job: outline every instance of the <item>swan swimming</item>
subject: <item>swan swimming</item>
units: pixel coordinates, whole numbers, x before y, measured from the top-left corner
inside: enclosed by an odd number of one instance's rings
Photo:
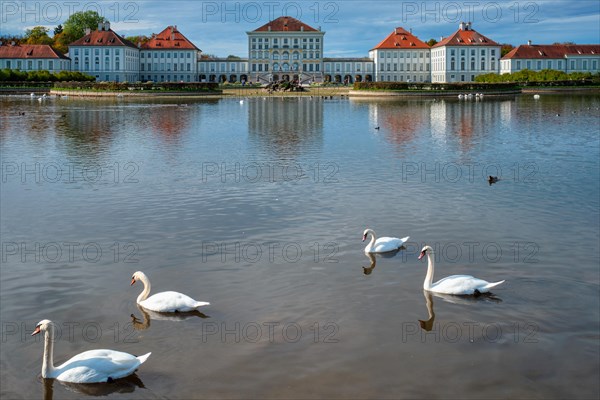
[[[109,382],[133,374],[141,364],[145,362],[151,354],[150,352],[141,356],[135,356],[124,352],[102,349],[85,351],[73,357],[56,368],[53,363],[53,349],[55,341],[54,334],[54,324],[49,320],[42,320],[37,325],[31,336],[44,332],[44,351],[42,369],[42,378],[52,378],[63,382],[80,383],[94,383]]]
[[[148,297],[151,289],[151,285],[147,276],[142,271],[138,271],[133,274],[131,284],[134,285],[137,280],[142,281],[144,288],[136,300],[136,303],[149,310],[159,312],[187,312],[192,311],[202,306],[211,304],[208,302],[203,302],[197,301],[182,293],[171,291],[161,292]]]
[[[505,282],[504,280],[492,283],[467,275],[452,275],[433,283],[434,268],[433,249],[429,246],[424,246],[418,258],[420,261],[426,254],[428,258],[428,270],[423,285],[423,289],[433,292],[445,294],[462,295],[478,295],[489,292],[490,289]]]
[[[364,250],[367,253],[380,253],[394,251],[399,249],[409,238],[409,236],[405,237],[401,239],[393,237],[386,237],[376,238],[375,232],[371,229],[366,229],[363,233],[362,241],[364,242],[367,238],[370,233],[371,237],[371,240]]]

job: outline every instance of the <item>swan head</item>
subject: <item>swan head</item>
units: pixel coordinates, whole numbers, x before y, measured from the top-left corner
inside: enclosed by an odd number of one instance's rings
[[[362,241],[364,242],[366,240],[369,233],[374,232],[370,229],[365,229],[363,233]]]
[[[34,336],[42,332],[45,332],[49,330],[53,323],[49,320],[45,319],[46,320],[39,321],[34,330],[31,334],[31,336]]]
[[[144,273],[140,271],[136,271],[132,276],[131,285],[134,285],[137,280],[141,280],[146,277]]]
[[[418,258],[418,260],[421,260],[427,253],[431,254],[433,253],[433,249],[429,246],[427,245],[423,247]]]

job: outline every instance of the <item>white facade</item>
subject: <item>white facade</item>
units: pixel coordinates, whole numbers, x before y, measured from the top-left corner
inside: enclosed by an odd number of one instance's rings
[[[500,62],[501,46],[473,30],[470,23],[461,23],[459,30],[449,37],[434,45],[431,51],[431,72],[432,82],[472,82],[479,75],[491,73],[500,73]]]
[[[373,60],[366,58],[323,58],[323,76],[324,82],[333,82],[347,84],[351,84],[355,82],[368,81],[374,81],[374,67]]]
[[[67,59],[63,59],[29,58],[25,59],[21,58],[7,58],[5,59],[0,59],[0,69],[13,69],[23,71],[38,71],[45,70],[51,73],[57,73],[63,71],[71,71],[71,61]]]
[[[281,17],[256,30],[247,33],[248,39],[248,62],[250,79],[255,81],[268,82],[273,80],[286,79],[290,80],[296,77],[303,81],[322,81],[322,66],[324,43],[324,32],[310,27],[290,17]]]
[[[51,73],[57,73],[63,71],[71,71],[71,61],[70,59],[48,45],[21,45],[14,42],[7,44],[0,43],[0,69],[10,69],[24,71],[40,71],[45,70]]]
[[[585,72],[594,74],[600,72],[600,45],[532,45],[530,41],[527,45],[522,45],[508,53],[501,61],[501,74],[517,72],[523,70],[539,71],[547,69],[562,71],[566,73],[579,72]]]
[[[370,51],[369,56],[373,59],[375,72],[375,81],[410,82],[431,82],[430,59],[430,49],[375,49]]]
[[[236,83],[249,82],[248,69],[248,59],[226,58],[201,58],[198,62],[198,66],[199,82],[217,82],[221,83],[225,82]]]
[[[140,68],[139,72],[141,81],[168,82],[193,82],[197,81],[198,60],[198,51],[194,50],[168,50],[142,49],[140,52]]]
[[[69,55],[72,61],[72,70],[95,76],[97,81],[135,82],[140,80],[140,52],[139,48],[122,38],[110,29],[110,23],[100,24],[97,31],[88,32],[84,37],[69,45]]]

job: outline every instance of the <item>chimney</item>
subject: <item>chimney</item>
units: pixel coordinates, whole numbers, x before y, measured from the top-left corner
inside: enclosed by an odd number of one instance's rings
[[[88,35],[91,33],[91,28],[86,28],[85,30],[85,34]]]
[[[268,30],[270,33],[271,29],[271,27],[269,24],[268,26]]]
[[[98,27],[97,29],[98,31],[102,31],[104,28],[104,27],[103,23],[98,23]]]
[[[465,29],[465,23],[463,22],[462,21],[459,25],[459,29],[462,31],[466,30]]]
[[[471,30],[471,26],[472,24],[473,23],[469,22],[466,24],[466,30]]]
[[[532,45],[532,41],[530,40],[529,39],[527,43],[530,47]]]
[[[111,30],[110,29],[110,22],[105,22],[104,25],[104,29],[107,31]]]

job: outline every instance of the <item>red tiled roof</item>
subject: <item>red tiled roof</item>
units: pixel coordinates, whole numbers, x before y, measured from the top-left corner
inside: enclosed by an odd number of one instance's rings
[[[287,16],[283,16],[271,21],[255,30],[253,31],[256,32],[269,31],[269,26],[271,31],[308,31],[315,32],[320,31],[292,17]]]
[[[403,28],[398,27],[389,35],[375,47],[371,50],[380,49],[429,49],[430,47],[427,43],[423,42],[411,33]]]
[[[194,44],[178,31],[176,26],[169,26],[158,34],[153,36],[149,41],[142,45],[142,49],[148,50],[163,49],[167,49],[171,50],[173,49],[200,50]]]
[[[108,30],[100,30],[102,31],[95,30],[81,38],[70,44],[69,43],[69,47],[74,46],[125,46],[137,48],[137,46],[131,42],[122,37],[110,29]]]
[[[32,45],[24,44],[8,45],[4,44],[0,46],[0,58],[4,58],[8,59],[12,58],[33,59],[70,59],[60,52],[49,45]]]
[[[499,44],[483,35],[472,29],[464,30],[459,29],[454,33],[450,36],[444,39],[433,46],[434,48],[443,46],[447,45],[448,46],[499,46]]]
[[[600,55],[600,44],[596,45],[521,45],[513,49],[501,59],[552,59],[563,58],[567,55],[575,56],[580,55]]]

